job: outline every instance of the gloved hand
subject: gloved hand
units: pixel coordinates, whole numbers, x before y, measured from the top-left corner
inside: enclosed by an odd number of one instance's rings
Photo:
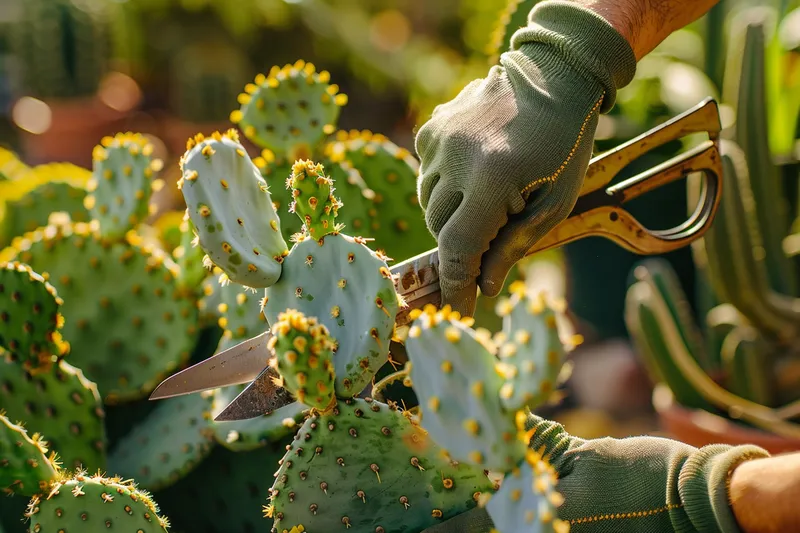
[[[438,241],[442,300],[464,315],[473,315],[479,274],[481,291],[488,296],[497,296],[509,271],[528,249],[568,215],[577,199],[591,155],[598,116],[613,107],[617,89],[627,85],[635,74],[636,58],[628,42],[602,17],[572,1],[548,0],[537,5],[529,14],[529,25],[513,34],[511,51],[501,55],[500,65],[491,68],[486,78],[470,82],[455,99],[436,108],[431,117],[417,132],[416,149],[421,161],[418,194],[428,227]]]
[[[742,461],[770,455],[758,446],[709,445],[699,449],[674,440],[648,436],[619,439],[609,438],[586,440],[570,436],[560,424],[529,414],[525,429],[536,429],[529,447],[541,451],[554,467],[559,477],[557,489],[565,499],[558,511],[558,517],[571,523],[570,533],[742,533],[728,504],[728,474]],[[488,533],[493,526],[490,518],[484,509],[476,509],[428,530],[423,533]]]

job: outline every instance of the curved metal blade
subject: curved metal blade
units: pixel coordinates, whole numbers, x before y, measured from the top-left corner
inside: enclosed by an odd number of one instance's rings
[[[271,335],[268,331],[232,347],[175,374],[161,382],[152,393],[149,399],[154,400],[183,395],[221,387],[246,383],[253,381],[268,364],[269,354],[267,348],[267,343]]]
[[[280,377],[272,367],[268,365],[253,382],[249,385],[221,412],[213,420],[218,421],[233,421],[253,418],[269,414],[278,409],[295,401],[291,394],[285,389],[275,384],[274,379]]]

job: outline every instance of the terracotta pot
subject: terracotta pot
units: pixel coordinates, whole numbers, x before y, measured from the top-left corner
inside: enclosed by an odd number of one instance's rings
[[[25,160],[30,165],[52,162],[67,162],[91,169],[92,161],[92,150],[100,141],[103,136],[112,135],[123,129],[128,113],[119,112],[109,107],[96,98],[53,101],[46,101],[51,113],[50,127],[39,135],[23,130],[21,134],[21,144]]]
[[[658,414],[661,427],[668,437],[696,447],[700,447],[711,444],[728,444],[732,445],[753,444],[762,447],[770,453],[775,454],[800,451],[800,439],[787,438],[753,428],[743,426],[735,422],[703,410],[686,408],[677,403],[671,393],[659,384],[654,390],[653,403]]]

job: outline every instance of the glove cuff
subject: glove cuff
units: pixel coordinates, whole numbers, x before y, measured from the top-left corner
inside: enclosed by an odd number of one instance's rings
[[[694,526],[699,533],[741,532],[729,502],[729,483],[732,472],[742,462],[753,459],[769,457],[769,453],[757,446],[751,445],[732,446],[718,444],[705,446],[689,456],[681,470],[678,480],[678,490],[686,513]]]
[[[600,109],[601,114],[608,112],[615,103],[617,90],[630,83],[636,71],[636,57],[630,44],[611,24],[598,14],[571,1],[561,0],[548,0],[536,5],[531,11],[528,18],[528,26],[516,31],[511,38],[511,50],[525,53],[525,45],[531,43],[545,44],[556,48],[565,61],[575,68],[595,78],[603,88],[605,93]]]

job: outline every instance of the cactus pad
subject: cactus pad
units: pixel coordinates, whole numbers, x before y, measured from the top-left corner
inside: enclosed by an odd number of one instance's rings
[[[501,297],[496,309],[497,314],[504,319],[502,332],[494,337],[494,344],[499,347],[498,352],[500,363],[496,367],[506,380],[499,394],[505,411],[513,411],[527,407],[532,408],[546,402],[558,384],[558,379],[566,357],[566,349],[560,337],[558,326],[556,309],[564,309],[560,302],[548,305],[543,295],[533,298],[526,297],[524,281],[517,281],[510,286],[511,297]]]
[[[308,317],[294,309],[290,309],[278,315],[278,320],[271,327],[273,335],[270,339],[269,346],[274,358],[270,364],[280,372],[284,387],[296,397],[298,401],[323,412],[335,401],[334,390],[334,373],[332,352],[334,345],[327,328],[314,317]]]
[[[271,197],[265,181],[239,141],[235,130],[230,130],[223,135],[217,132],[208,139],[199,134],[187,143],[188,149],[181,161],[182,176],[178,184],[187,203],[189,216],[197,231],[199,244],[208,255],[212,263],[220,267],[232,281],[251,287],[269,287],[281,276],[281,264],[289,249],[281,234],[280,221],[273,207]]]
[[[0,403],[11,420],[23,420],[30,431],[46,435],[50,447],[57,452],[66,468],[104,469],[106,464],[105,454],[106,438],[104,423],[104,411],[96,386],[85,378],[81,371],[62,361],[57,365],[53,365],[49,371],[33,375],[24,371],[20,365],[0,359]]]
[[[153,146],[142,134],[121,133],[111,137],[105,137],[93,152],[93,175],[86,188],[91,193],[86,196],[84,204],[94,219],[99,222],[101,232],[106,238],[115,239],[122,237],[126,232],[141,223],[150,213],[149,202],[154,186],[153,179],[156,172],[160,171],[163,165],[161,160],[152,158]]]
[[[269,414],[242,420],[213,422],[211,427],[216,441],[225,448],[237,452],[248,451],[263,447],[274,441],[295,433],[304,419],[304,414],[308,407],[300,402],[294,402],[282,407]],[[215,417],[234,400],[236,396],[244,390],[245,384],[215,390],[211,411],[211,419]]]
[[[327,71],[317,72],[313,64],[299,60],[293,65],[287,64],[282,68],[274,66],[267,75],[259,74],[252,83],[245,85],[245,91],[239,97],[241,108],[232,112],[230,118],[233,123],[237,124],[247,138],[261,148],[268,148],[280,157],[285,157],[290,161],[309,157],[326,136],[334,133],[341,107],[347,103],[347,95],[338,94],[338,86],[330,83],[330,75]]]
[[[124,481],[119,478],[106,478],[99,475],[89,476],[80,472],[71,477],[65,477],[54,482],[47,492],[31,498],[26,515],[30,521],[30,532],[66,531],[91,531],[112,530],[148,533],[165,532],[169,526],[168,520],[164,517],[159,516],[159,509],[156,503],[147,492],[137,489],[133,481]]]
[[[212,391],[206,391],[200,394],[183,396],[162,400],[153,412],[131,430],[129,434],[110,452],[108,460],[108,471],[125,478],[132,478],[150,490],[159,490],[176,482],[197,466],[210,452],[214,444],[209,412],[213,397]]]
[[[11,181],[19,178],[26,174],[31,169],[27,165],[20,160],[17,154],[7,149],[0,147],[0,181]]]
[[[370,197],[379,216],[371,222],[370,233],[391,258],[401,261],[435,247],[436,243],[428,229],[416,193],[416,183],[419,170],[419,163],[408,150],[399,147],[380,134],[374,134],[369,131],[353,131],[349,133],[340,130],[335,140],[326,146],[325,153],[329,160],[336,162],[348,161],[360,174],[371,192]]]
[[[13,424],[0,410],[0,492],[22,495],[30,497],[46,486],[48,482],[56,476],[58,466],[54,463],[55,455],[48,456],[47,443],[42,440],[39,434],[28,435],[27,431],[22,425]]]
[[[391,533],[421,530],[448,519],[477,505],[477,499],[483,491],[494,491],[493,484],[481,469],[448,461],[441,456],[441,451],[409,415],[391,406],[369,399],[350,399],[339,402],[329,415],[308,417],[283,459],[271,492],[271,503],[265,513],[273,518],[276,531],[287,531],[296,526],[309,531],[357,531]]]
[[[501,398],[504,381],[494,355],[495,347],[471,328],[472,318],[462,319],[447,306],[438,311],[430,304],[423,311],[413,310],[411,316],[414,320],[409,330],[406,348],[411,364],[409,375],[419,400],[422,413],[421,426],[430,433],[432,439],[446,448],[455,460],[468,462],[491,470],[508,471],[521,461],[525,453],[525,444],[516,438],[517,432],[514,416],[506,416]]]
[[[353,396],[361,392],[375,373],[388,359],[389,345],[394,329],[395,316],[399,308],[398,296],[386,262],[379,255],[368,248],[363,239],[337,234],[327,236],[320,242],[307,238],[300,238],[284,261],[282,276],[276,284],[267,289],[263,309],[269,324],[277,322],[279,314],[288,309],[296,309],[308,316],[314,316],[327,327],[336,343],[334,360],[337,396]]]
[[[292,202],[291,190],[287,186],[287,180],[292,176],[292,162],[276,158],[273,152],[268,149],[264,149],[259,156],[253,159],[253,163],[257,166],[269,189],[274,208],[280,219],[281,230],[285,240],[288,242],[293,234],[301,231],[302,223],[297,217],[291,215],[289,209]]]
[[[522,468],[518,468],[506,474],[498,491],[492,495],[485,507],[492,519],[496,533],[515,533],[519,532],[542,533],[569,533],[569,522],[557,518],[557,509],[563,501],[563,496],[556,491],[557,477],[554,468],[533,451],[529,449],[527,461]]]
[[[15,262],[0,265],[0,345],[12,354],[28,371],[48,371],[53,363],[66,355],[70,345],[62,340],[60,330],[65,320],[60,312],[63,302],[52,285],[27,265]]]
[[[85,188],[91,178],[91,172],[83,168],[67,163],[50,163],[37,166],[27,172],[23,179],[0,183],[0,246],[6,246],[12,243],[13,238],[47,225],[50,216],[57,212],[65,212],[73,222],[87,222],[91,217],[83,204],[87,192]]]
[[[84,371],[87,377],[96,383],[106,403],[141,398],[152,390],[161,380],[189,358],[197,331],[197,309],[194,299],[176,288],[177,267],[163,251],[139,246],[134,236],[113,242],[106,241],[88,224],[56,224],[33,232],[18,241],[16,258],[47,277],[64,300],[63,313],[67,318],[62,333],[71,342],[70,361]]]

